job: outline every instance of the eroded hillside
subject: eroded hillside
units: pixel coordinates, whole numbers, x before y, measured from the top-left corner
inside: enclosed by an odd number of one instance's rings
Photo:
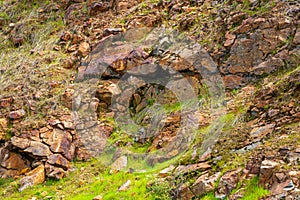
[[[0,3],[0,193],[3,199],[212,199],[300,199],[300,125],[300,113],[299,100],[300,88],[299,63],[300,51],[299,2],[274,0],[220,1],[141,0],[135,1],[116,0],[106,1],[49,1],[5,0]]]

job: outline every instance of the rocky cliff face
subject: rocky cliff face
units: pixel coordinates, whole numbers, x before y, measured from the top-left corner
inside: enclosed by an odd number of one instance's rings
[[[113,161],[126,157],[135,158],[130,149],[138,147],[144,149],[143,157],[150,166],[181,155],[179,162],[159,175],[165,180],[176,180],[171,185],[173,199],[192,199],[213,192],[216,198],[238,199],[246,195],[243,191],[248,180],[257,175],[259,184],[271,191],[267,199],[299,199],[299,184],[300,134],[299,82],[300,32],[299,22],[300,4],[296,1],[179,1],[79,1],[28,2],[24,1],[0,1],[0,33],[1,39],[0,84],[0,178],[20,178],[21,190],[42,182],[47,178],[61,179],[69,173],[73,159],[84,160],[97,156],[112,146],[118,150],[113,153]],[[197,133],[187,150],[181,146],[185,134],[183,119],[187,119],[197,125]],[[166,27],[184,34],[190,46],[176,47],[184,40],[177,34],[171,46],[168,42],[171,37],[160,37],[153,27],[160,29]],[[213,125],[216,118],[211,109],[212,99],[217,101],[214,106],[223,108],[222,128]],[[216,136],[210,146],[203,149],[206,133]],[[211,80],[220,85],[212,97],[207,80]],[[184,96],[184,100],[196,98],[197,110],[190,109],[193,105],[177,99]],[[188,57],[184,55],[186,49],[199,52],[195,57]],[[139,127],[126,126],[131,118]],[[160,156],[146,157],[154,152],[162,152]],[[173,85],[166,86],[165,82],[172,80]],[[118,120],[125,116],[126,121]],[[187,93],[187,85],[191,86]],[[157,77],[163,79],[157,82]]]

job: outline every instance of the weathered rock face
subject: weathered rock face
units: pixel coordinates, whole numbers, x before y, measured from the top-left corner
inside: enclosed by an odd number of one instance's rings
[[[215,189],[215,183],[219,178],[221,174],[220,172],[217,173],[211,176],[208,176],[208,174],[201,175],[195,182],[192,187],[192,192],[193,190],[194,195],[198,196],[202,196],[202,195],[212,191]]]
[[[157,63],[168,66],[172,69],[183,74],[190,82],[198,96],[202,78],[190,64],[169,52],[150,51],[142,46],[132,48],[125,44],[116,43],[116,48],[103,57],[92,51],[98,42],[109,43],[112,35],[124,32],[128,29],[160,24],[167,11],[168,21],[176,20],[179,29],[187,30],[200,20],[193,15],[177,20],[178,14],[197,12],[202,4],[213,4],[206,9],[212,14],[213,24],[218,27],[220,37],[213,38],[211,53],[218,65],[223,76],[226,87],[230,89],[240,87],[263,76],[276,71],[286,65],[293,66],[298,60],[300,37],[298,5],[287,6],[288,1],[276,1],[270,13],[249,15],[248,13],[239,10],[243,6],[244,1],[236,1],[238,11],[229,7],[233,2],[227,1],[216,14],[214,5],[222,1],[161,1],[151,7],[154,12],[146,15],[138,14],[127,18],[125,24],[110,28],[109,24],[115,16],[112,11],[129,14],[133,11],[143,8],[134,6],[140,1],[109,1],[89,1],[75,0],[49,4],[40,10],[41,18],[47,13],[55,12],[62,8],[66,9],[65,20],[70,29],[63,33],[54,50],[69,53],[69,58],[63,60],[62,67],[66,70],[78,68],[77,81],[88,80],[92,82],[101,75],[105,79],[95,89],[95,97],[86,100],[76,93],[73,83],[61,97],[64,108],[51,105],[44,110],[50,120],[41,124],[33,122],[28,125],[24,118],[36,114],[39,109],[34,107],[35,101],[54,94],[45,91],[54,89],[65,82],[50,81],[46,87],[32,95],[34,100],[20,101],[27,98],[4,97],[0,99],[0,141],[8,141],[0,151],[0,177],[13,177],[18,176],[39,165],[45,165],[45,176],[59,179],[65,176],[72,160],[76,157],[81,160],[85,160],[92,156],[97,156],[106,146],[106,141],[113,131],[113,127],[106,122],[98,120],[104,116],[112,118],[118,114],[111,106],[113,97],[125,93],[126,103],[121,97],[116,110],[123,112],[129,105],[132,109],[130,115],[141,114],[137,121],[147,125],[151,118],[144,114],[152,111],[148,108],[153,99],[160,99],[159,104],[167,100],[160,97],[168,94],[156,86],[146,85],[131,96],[127,90],[120,89],[117,83],[124,74],[133,69],[130,73],[129,84],[142,85],[146,82],[136,74],[155,76],[168,70],[159,71],[158,67],[144,63]],[[261,90],[254,98],[247,115],[251,120],[246,131],[247,139],[239,143],[243,152],[257,148],[261,143],[286,124],[296,123],[300,122],[300,111],[297,101],[292,101],[286,104],[281,99],[299,99],[299,73],[290,77],[282,88],[276,89],[271,85]],[[256,160],[246,166],[250,174],[261,175],[261,184],[271,189],[275,199],[299,185],[299,172],[289,174],[276,171],[271,162]],[[164,123],[165,127],[156,134],[148,150],[149,153],[163,148],[173,141],[181,119],[180,113],[175,111],[166,118],[161,117],[157,125]],[[195,194],[200,195],[213,190],[213,185],[219,174],[209,176],[205,174],[197,179],[192,188],[187,183],[180,186],[179,199],[190,199]],[[216,194],[223,198],[236,186],[239,172],[227,172],[223,177]],[[211,169],[212,163],[189,164],[176,167],[175,172],[186,174],[196,171],[205,171]],[[299,150],[282,149],[281,154],[283,160],[291,165],[299,165]],[[11,30],[10,37],[13,44],[18,47],[25,43],[26,38],[18,34],[19,25],[12,23],[8,26]],[[144,138],[152,130],[145,128],[137,131],[140,135],[135,138],[135,142],[142,144],[149,142]],[[127,158],[121,157],[112,165],[112,170],[119,171],[127,166]],[[23,182],[23,189],[40,181],[35,181],[34,174],[43,174],[34,170]],[[251,12],[255,12],[264,1],[250,1]],[[178,155],[178,148],[157,159],[162,160]],[[89,111],[89,116],[70,116],[70,110],[81,112]],[[201,115],[200,123],[206,126],[209,122],[209,116]],[[200,33],[209,32],[210,24],[199,27]],[[11,88],[15,91],[25,90],[22,84]],[[89,63],[90,59],[89,55],[100,58],[94,63]],[[183,84],[177,80],[174,85],[184,89]],[[207,161],[210,156],[202,156],[199,161]],[[209,63],[202,62],[203,68],[209,68]],[[8,131],[14,136],[10,139],[5,135]],[[121,146],[123,141],[117,141],[114,145]],[[173,103],[174,98],[170,96],[168,103]],[[127,49],[125,53],[118,52],[119,49]],[[165,8],[164,12],[158,12],[160,8]],[[77,12],[87,8],[87,12]],[[162,172],[161,176],[166,176],[167,172]],[[167,26],[173,26],[171,21]],[[0,65],[0,75],[3,70]],[[2,23],[0,18],[1,31]]]
[[[20,186],[19,191],[23,191],[25,189],[36,185],[44,182],[45,178],[45,167],[42,165],[41,165],[38,167],[26,174],[26,176],[20,180]]]
[[[30,170],[30,163],[27,159],[22,157],[21,155],[11,152],[4,148],[0,148],[0,176],[3,178],[13,178],[22,174]]]
[[[30,164],[26,159],[15,156],[19,154],[11,154],[10,157],[5,157],[1,158],[2,161],[3,173],[0,173],[2,177],[6,176],[5,173],[9,173],[5,170],[15,170],[13,171],[9,171],[10,176],[16,176],[20,174],[24,173],[24,170],[29,170],[33,167],[38,163],[42,164],[42,163],[46,164],[45,167],[46,176],[60,179],[65,176],[66,172],[70,167],[70,161],[74,159],[75,155],[75,146],[72,135],[67,130],[63,130],[58,128],[44,127],[39,130],[33,131],[32,130],[31,134],[24,134],[17,136],[12,137],[10,141],[13,147],[7,147],[2,150],[9,152],[9,148],[14,148],[19,152],[28,156],[35,160]],[[65,121],[60,124],[59,120],[49,122],[54,126],[58,125],[62,128],[71,129],[74,127],[70,121]],[[14,168],[15,164],[19,165],[19,168]],[[24,163],[20,161],[24,159]]]
[[[229,195],[232,190],[236,187],[238,182],[239,182],[240,174],[242,170],[243,169],[237,169],[237,170],[229,172],[227,172],[221,177],[220,182],[218,186],[217,190],[215,193],[215,197],[223,199],[224,198],[228,195]]]

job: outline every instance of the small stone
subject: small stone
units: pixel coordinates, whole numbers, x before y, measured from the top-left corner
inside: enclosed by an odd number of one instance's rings
[[[10,23],[9,26],[10,28],[14,28],[15,27],[15,23]]]
[[[90,47],[89,43],[85,42],[81,42],[83,43],[80,43],[78,50],[79,53],[83,56],[89,55],[88,54],[90,51]]]
[[[131,182],[132,181],[128,180],[120,187],[119,187],[118,191],[124,191],[128,190],[131,184]]]
[[[170,166],[169,167],[164,169],[160,171],[158,175],[161,177],[166,177],[176,168],[172,165]]]
[[[25,116],[26,112],[22,109],[21,109],[19,110],[18,110],[10,112],[8,118],[9,116],[9,118],[14,120],[19,119]]]
[[[94,196],[93,200],[103,200],[103,197],[101,195],[99,195],[95,197]]]

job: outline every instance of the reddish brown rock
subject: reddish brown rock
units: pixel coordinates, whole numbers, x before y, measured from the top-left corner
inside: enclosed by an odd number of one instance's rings
[[[238,169],[234,171],[227,172],[221,177],[220,182],[218,186],[217,190],[215,193],[215,197],[223,199],[224,198],[228,195],[229,195],[232,190],[237,186],[237,183],[241,180],[239,180],[242,169],[238,168],[240,169]]]
[[[243,85],[244,85],[245,79],[243,77],[235,75],[228,75],[224,77],[225,86],[230,89],[237,88]]]
[[[65,41],[66,41],[70,40],[72,36],[71,32],[67,31],[63,32],[63,33],[60,38],[60,40]]]
[[[236,38],[236,35],[234,34],[230,34],[232,33],[227,32],[225,35],[226,40],[224,44],[225,47],[231,46],[234,42]]]
[[[45,168],[47,177],[55,178],[57,179],[61,179],[66,175],[66,171],[59,167],[56,167],[47,163],[46,162]]]
[[[24,151],[32,154],[35,156],[46,157],[50,155],[51,153],[52,155],[51,151],[50,151],[48,146],[42,143],[35,141],[30,141],[30,146],[25,149]]]
[[[22,158],[19,154],[13,153],[2,154],[3,152],[1,151],[0,163],[2,167],[6,168],[7,169],[14,170],[18,170],[19,172],[23,170],[23,169],[30,168],[29,163],[27,160]],[[3,155],[3,159],[2,157]]]
[[[105,2],[101,2],[101,1],[99,2],[93,2],[89,7],[89,14],[92,16],[94,16],[102,12],[104,12],[108,10],[109,10],[109,4]]]
[[[261,165],[260,170],[260,175],[259,173],[260,180],[259,184],[262,186],[266,186],[267,183],[269,183],[272,176],[276,167],[280,164],[271,160],[264,160]]]
[[[53,154],[49,156],[47,162],[48,163],[52,165],[59,166],[65,169],[66,171],[70,166],[70,164],[68,160],[61,155],[59,154]]]
[[[90,51],[91,50],[90,47],[89,43],[85,42],[84,42],[80,43],[80,44],[78,48],[78,52],[83,56],[89,55],[88,54]]]
[[[208,176],[208,174],[205,174],[199,177],[195,182],[192,187],[192,189],[193,193],[197,196],[200,196],[206,193],[213,191],[215,186],[215,182],[217,181],[221,174],[220,172],[217,173],[211,176]]]
[[[71,160],[74,158],[75,148],[74,144],[72,144],[72,136],[67,132],[56,128],[52,130],[54,131],[50,131],[41,134],[42,141],[49,145],[52,152],[58,153],[62,153],[67,159]]]
[[[26,112],[22,109],[18,110],[10,112],[8,116],[9,118],[14,120],[19,119],[25,116]]]
[[[190,200],[195,196],[188,186],[187,184],[182,184],[178,189],[176,199],[179,199]]]
[[[259,127],[253,128],[251,132],[250,131],[250,136],[253,138],[259,139],[259,140],[269,134],[273,132],[275,127],[275,124],[268,124],[268,125],[261,127]]]
[[[298,28],[294,37],[293,42],[294,45],[299,45],[300,43],[300,28]]]
[[[19,191],[23,191],[25,189],[36,185],[44,182],[45,180],[45,169],[43,165],[41,165],[38,167],[26,174],[26,177],[22,178],[20,181],[20,186]]]
[[[25,148],[29,147],[30,143],[31,142],[27,139],[22,138],[14,136],[14,137],[11,138],[11,143],[15,146],[21,149],[25,149]]]
[[[181,174],[185,174],[189,172],[201,170],[202,171],[204,171],[211,168],[211,167],[212,166],[207,163],[200,163],[196,164],[193,164],[185,166],[182,165],[177,167],[175,171],[175,172],[177,175]]]

